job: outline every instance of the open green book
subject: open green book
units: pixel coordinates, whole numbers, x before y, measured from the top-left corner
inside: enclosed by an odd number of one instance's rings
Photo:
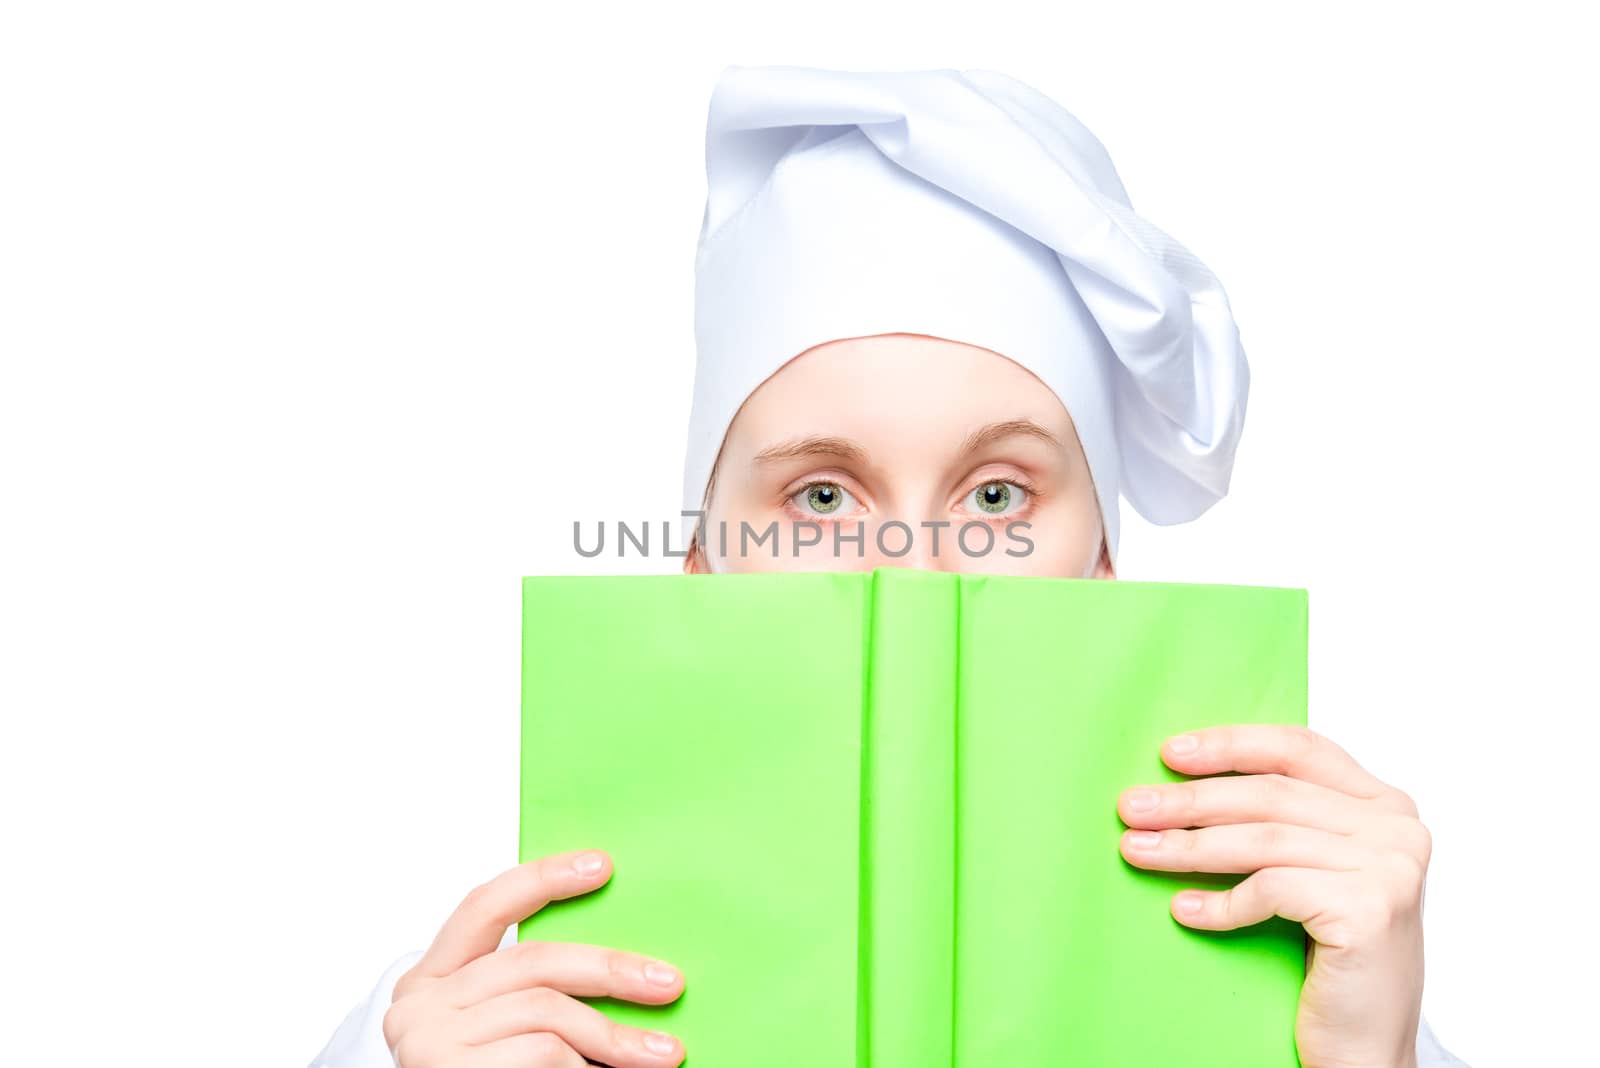
[[[1232,932],[1191,931],[1171,918],[1169,900],[1183,886],[1227,887],[1242,876],[1145,872],[1120,857],[1117,794],[1137,783],[1179,780],[1158,758],[1161,741],[1186,729],[1236,722],[1306,723],[1307,608],[1304,590],[953,574],[888,568],[872,572],[525,578],[520,858],[576,849],[605,848],[616,862],[612,880],[596,893],[552,904],[520,925],[520,938],[601,944],[670,960],[686,973],[684,996],[667,1007],[594,999],[615,1020],[676,1032],[701,1068],[1004,1066],[1207,1066],[1293,1068],[1293,1021],[1306,962],[1302,927],[1279,919]]]

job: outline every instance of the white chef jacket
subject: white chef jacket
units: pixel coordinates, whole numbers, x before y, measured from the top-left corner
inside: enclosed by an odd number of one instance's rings
[[[393,988],[400,977],[421,958],[423,950],[416,950],[394,961],[383,973],[368,998],[353,1008],[334,1032],[329,1041],[311,1062],[309,1068],[396,1068],[382,1031],[383,1019],[392,999]],[[1416,1049],[1418,1068],[1470,1068],[1466,1063],[1443,1049],[1423,1017],[1419,1023]],[[501,948],[515,944],[517,927],[513,924],[502,937]]]

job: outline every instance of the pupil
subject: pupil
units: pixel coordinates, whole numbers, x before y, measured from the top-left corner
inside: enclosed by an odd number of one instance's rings
[[[837,508],[839,501],[839,493],[835,487],[824,485],[812,487],[808,494],[808,498],[813,508],[820,512],[830,512]]]
[[[1004,483],[990,483],[980,488],[980,497],[981,503],[985,510],[998,511],[1004,509],[1010,498],[1009,488]]]

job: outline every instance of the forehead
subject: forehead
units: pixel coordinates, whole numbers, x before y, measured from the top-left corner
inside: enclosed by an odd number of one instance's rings
[[[841,434],[868,444],[889,442],[927,447],[961,439],[976,427],[1000,421],[1028,419],[1057,432],[1063,441],[1072,436],[1071,420],[1057,396],[1027,369],[990,350],[949,340],[910,334],[893,334],[833,341],[805,351],[769,378],[747,400],[728,431],[729,448],[756,451],[775,438],[803,434]]]

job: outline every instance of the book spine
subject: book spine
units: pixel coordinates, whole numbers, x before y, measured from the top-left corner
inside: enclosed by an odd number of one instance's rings
[[[886,1068],[918,1068],[951,1063],[954,978],[956,799],[958,584],[953,574],[884,568],[873,573],[870,585],[862,722],[860,971],[857,1064]]]

